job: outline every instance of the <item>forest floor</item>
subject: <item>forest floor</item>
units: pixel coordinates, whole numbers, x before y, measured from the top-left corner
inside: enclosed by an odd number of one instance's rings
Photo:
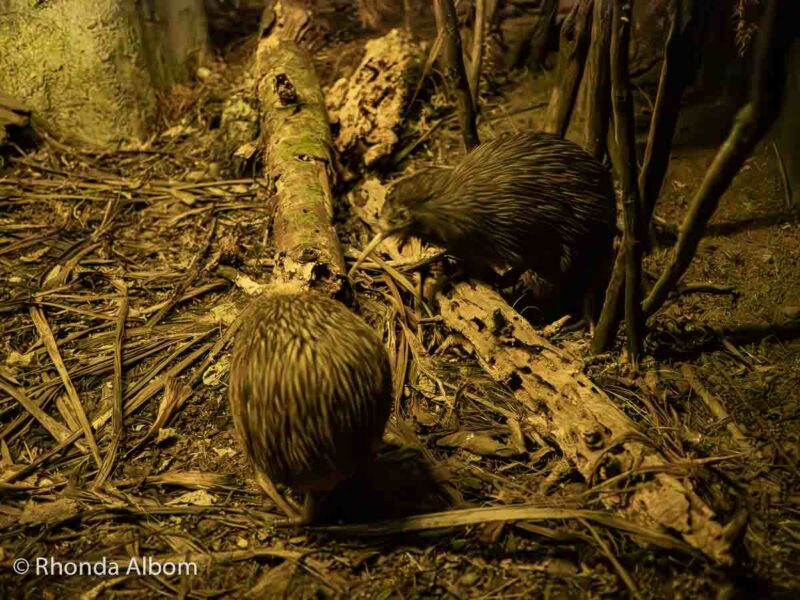
[[[229,177],[224,164],[214,166],[222,103],[233,87],[248,89],[242,70],[253,44],[232,51],[206,82],[178,90],[167,100],[162,134],[141,151],[99,152],[75,149],[50,139],[33,153],[12,160],[0,173],[0,484],[0,597],[7,598],[499,598],[582,598],[639,596],[645,598],[797,597],[800,592],[800,394],[800,340],[710,343],[703,327],[784,322],[800,313],[800,216],[785,209],[781,180],[770,144],[760,147],[725,194],[684,283],[716,285],[715,293],[685,293],[674,299],[656,319],[648,349],[653,353],[636,374],[614,354],[588,368],[589,375],[655,440],[686,459],[713,459],[694,474],[707,484],[699,492],[725,523],[745,514],[733,569],[720,569],[706,559],[640,545],[624,534],[576,520],[475,526],[373,540],[340,538],[272,526],[277,511],[258,489],[234,435],[227,399],[228,325],[247,298],[230,280],[231,266],[256,281],[268,282],[271,263],[269,194],[260,177]],[[357,520],[373,509],[378,516],[442,510],[455,504],[478,506],[530,502],[546,507],[594,508],[582,480],[558,474],[561,457],[545,446],[513,454],[468,449],[450,434],[471,432],[492,449],[510,438],[507,416],[516,412],[509,393],[486,377],[473,358],[432,321],[419,336],[438,381],[433,381],[420,366],[406,370],[405,392],[381,458],[387,481],[381,497],[387,506],[344,510],[343,520]],[[80,426],[55,364],[61,361],[90,420],[107,419],[116,389],[114,353],[121,351],[125,412],[121,445],[105,482],[86,445],[59,443]],[[52,557],[57,561],[125,560],[132,555],[196,562],[200,575],[62,576],[12,573],[13,560]],[[549,81],[523,74],[508,81],[484,103],[480,134],[485,138],[504,130],[536,128],[543,118]],[[656,214],[677,227],[717,148],[676,147]],[[454,125],[440,127],[410,162],[452,164],[461,156],[460,137]],[[365,292],[364,312],[398,351],[399,328],[385,287]],[[357,63],[363,43],[356,40],[318,53],[324,86]],[[701,386],[727,408],[731,418],[720,422],[697,393]],[[667,259],[669,247],[654,251],[646,260],[646,272],[656,275]],[[366,237],[363,225],[340,218],[342,240]],[[742,452],[728,430],[730,422],[738,425],[757,454]],[[108,424],[96,435],[101,457],[107,453],[112,428]],[[115,334],[127,303],[124,343]]]

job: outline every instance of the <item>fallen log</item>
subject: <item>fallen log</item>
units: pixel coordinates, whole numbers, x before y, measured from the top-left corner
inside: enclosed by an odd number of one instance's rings
[[[274,281],[293,281],[333,295],[341,289],[344,279],[344,259],[332,221],[333,207],[330,179],[333,172],[331,150],[332,146],[329,123],[320,84],[308,52],[286,36],[275,33],[259,42],[256,58],[257,91],[261,107],[261,129],[265,169],[274,192],[275,208],[273,232],[277,249],[274,266]]]
[[[580,359],[557,347],[539,334],[494,291],[483,285],[466,282],[457,285],[449,296],[438,296],[442,316],[446,325],[462,334],[472,345],[478,361],[492,378],[509,387],[521,405],[528,408],[527,421],[545,438],[556,445],[589,483],[602,488],[599,498],[606,507],[642,526],[659,531],[676,532],[684,541],[720,563],[729,564],[732,560],[729,540],[722,525],[715,520],[714,512],[693,492],[689,478],[675,476],[669,462],[652,446],[650,441],[624,413],[583,373]]]

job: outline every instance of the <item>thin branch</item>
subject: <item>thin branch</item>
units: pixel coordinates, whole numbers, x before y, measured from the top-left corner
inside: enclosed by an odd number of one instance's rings
[[[609,59],[611,32],[611,17],[610,0],[595,0],[593,10],[591,33],[591,43],[587,60],[587,73],[584,79],[587,92],[587,116],[584,146],[588,151],[598,159],[602,159],[606,151],[606,142],[609,123],[610,104]]]
[[[662,305],[688,268],[695,254],[706,225],[717,208],[721,197],[743,165],[745,161],[776,119],[780,108],[785,84],[786,57],[799,17],[798,3],[790,0],[769,0],[758,33],[749,102],[737,113],[734,125],[728,137],[719,150],[694,198],[680,229],[679,239],[670,261],[644,303],[643,308],[646,316],[654,314]]]
[[[673,12],[670,30],[666,41],[658,89],[639,181],[640,194],[643,205],[644,228],[648,228],[668,167],[674,134],[680,110],[680,104],[684,91],[694,78],[698,65],[698,49],[705,28],[706,16],[709,11],[709,4],[695,0],[673,0]]]
[[[476,126],[475,110],[464,66],[462,50],[462,44],[458,29],[458,22],[453,0],[437,0],[434,4],[437,29],[444,39],[444,52],[448,80],[452,85],[455,96],[459,120],[466,150],[470,150],[479,144],[479,139]]]
[[[615,139],[613,159],[622,188],[625,231],[623,241],[626,268],[625,275],[625,314],[628,349],[631,361],[635,363],[642,352],[644,323],[641,311],[641,292],[642,226],[641,205],[638,191],[633,106],[628,65],[631,18],[633,0],[613,0],[613,10],[611,52],[611,81]],[[620,291],[609,289],[607,294],[620,293]]]
[[[478,106],[481,70],[486,29],[486,10],[487,0],[476,0],[474,24],[474,30],[469,72],[469,83],[472,94],[472,102],[474,107]]]
[[[559,50],[559,82],[552,90],[544,130],[563,137],[568,129],[584,70],[590,41],[593,0],[581,0],[574,4],[561,26]]]

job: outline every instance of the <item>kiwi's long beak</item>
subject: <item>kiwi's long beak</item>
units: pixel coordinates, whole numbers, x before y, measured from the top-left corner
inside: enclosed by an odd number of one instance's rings
[[[348,273],[348,278],[352,278],[353,274],[364,261],[375,249],[381,242],[391,235],[391,232],[387,231],[379,231],[373,238],[364,249]]]

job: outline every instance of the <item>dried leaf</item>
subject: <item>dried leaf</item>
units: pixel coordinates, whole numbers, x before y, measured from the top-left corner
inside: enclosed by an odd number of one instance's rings
[[[487,434],[463,431],[460,431],[441,438],[437,441],[437,445],[441,447],[455,447],[464,449],[480,456],[505,458],[521,454],[517,449],[497,441]]]
[[[180,505],[213,506],[216,501],[216,497],[204,490],[197,490],[190,492],[188,492],[166,503],[166,504],[171,506]]]
[[[79,511],[79,506],[74,500],[66,498],[62,498],[55,501],[37,504],[32,501],[27,502],[22,513],[19,518],[19,524],[30,524],[37,525],[59,523],[71,518],[77,515]]]

